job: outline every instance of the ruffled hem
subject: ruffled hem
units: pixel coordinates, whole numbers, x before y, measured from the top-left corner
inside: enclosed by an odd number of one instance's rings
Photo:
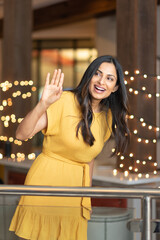
[[[14,231],[16,235],[25,239],[34,240],[87,240],[87,220],[81,216],[81,208],[70,208],[70,209],[62,207],[47,207],[38,207],[22,206],[18,206],[16,210],[9,229],[10,231]]]

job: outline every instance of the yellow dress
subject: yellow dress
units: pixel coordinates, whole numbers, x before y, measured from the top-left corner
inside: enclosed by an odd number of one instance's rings
[[[85,187],[90,186],[89,168],[88,163],[94,159],[99,154],[103,147],[104,143],[111,135],[112,115],[109,109],[106,122],[105,112],[98,113],[94,113],[91,130],[96,140],[91,147],[83,141],[82,135],[79,132],[78,139],[76,136],[76,127],[81,118],[81,114],[79,105],[73,93],[72,92],[64,91],[60,99],[50,106],[47,111],[48,123],[47,129],[43,130],[44,136],[43,147],[42,152],[33,163],[28,173],[25,181],[25,185],[65,186],[75,187]],[[87,221],[90,217],[90,211],[91,207],[90,198],[72,197],[22,196],[17,207],[10,226],[10,231],[15,231],[15,234],[25,239],[38,240],[87,240]]]

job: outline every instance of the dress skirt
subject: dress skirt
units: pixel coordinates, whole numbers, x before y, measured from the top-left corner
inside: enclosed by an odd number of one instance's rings
[[[19,237],[32,240],[87,240],[87,222],[90,217],[90,211],[91,207],[90,202],[90,198],[72,197],[59,197],[37,196],[22,196],[17,207],[10,226],[10,231],[14,231]],[[25,181],[25,185],[55,186],[80,187],[89,186],[89,169],[88,164],[77,163],[56,155],[51,154],[48,152],[43,151],[33,163],[28,173]]]

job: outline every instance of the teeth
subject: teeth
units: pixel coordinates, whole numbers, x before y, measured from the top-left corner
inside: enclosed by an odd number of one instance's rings
[[[95,88],[101,91],[104,91],[104,89],[97,86],[95,86]]]

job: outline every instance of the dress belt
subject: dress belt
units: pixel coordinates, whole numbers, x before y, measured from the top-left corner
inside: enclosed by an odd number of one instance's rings
[[[83,167],[83,178],[82,187],[89,187],[90,180],[89,171],[89,165],[86,163],[82,163],[73,161],[65,158],[52,152],[45,148],[43,148],[41,152],[49,157],[54,158],[60,161],[65,162],[69,164],[71,164]],[[82,197],[82,199],[81,204],[83,208],[82,209],[82,213],[84,218],[89,219],[90,219],[91,203],[91,201],[89,197]]]

